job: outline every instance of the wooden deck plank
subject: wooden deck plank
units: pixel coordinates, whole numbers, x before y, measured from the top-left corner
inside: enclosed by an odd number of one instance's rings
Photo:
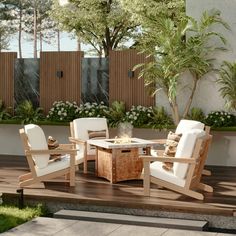
[[[236,211],[236,167],[224,167],[212,166],[208,167],[212,172],[212,176],[204,176],[204,182],[214,187],[214,193],[204,193],[205,197],[204,201],[199,201],[163,188],[158,189],[154,184],[151,189],[151,197],[143,197],[142,180],[136,180],[120,182],[116,184],[112,184],[108,181],[102,178],[98,178],[94,176],[93,171],[94,163],[90,161],[89,165],[90,173],[84,174],[80,171],[76,173],[76,187],[70,187],[65,183],[55,181],[51,181],[44,184],[41,183],[33,185],[24,189],[24,194],[26,199],[32,199],[56,201],[76,203],[87,203],[100,206],[124,207],[129,208],[138,208],[143,209],[173,211],[192,213],[213,214],[229,216],[233,216]],[[24,157],[8,156],[0,156],[0,192],[8,194],[8,196],[14,196],[18,187],[18,176],[23,173],[27,172],[28,168]]]

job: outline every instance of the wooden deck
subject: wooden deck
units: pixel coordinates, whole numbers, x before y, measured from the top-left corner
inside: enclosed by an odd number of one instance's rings
[[[236,167],[219,167],[207,166],[212,172],[212,176],[204,176],[204,182],[214,187],[214,194],[205,193],[205,201],[199,201],[165,189],[159,189],[154,185],[151,192],[151,197],[143,197],[142,180],[123,181],[116,184],[112,184],[105,179],[94,177],[93,170],[94,163],[90,162],[89,166],[92,173],[85,175],[79,170],[76,175],[76,187],[69,187],[66,183],[56,182],[55,181],[42,184],[33,185],[24,189],[25,201],[30,200],[46,201],[76,204],[83,204],[108,207],[113,207],[148,210],[179,212],[184,213],[205,214],[225,216],[236,216]],[[8,156],[0,156],[0,190],[6,198],[16,196],[16,193],[19,175],[26,172],[28,168],[24,157]]]

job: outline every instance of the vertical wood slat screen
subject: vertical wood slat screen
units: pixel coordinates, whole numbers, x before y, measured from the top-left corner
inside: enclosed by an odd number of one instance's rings
[[[129,49],[131,50],[119,51],[110,51],[109,58],[109,102],[110,104],[115,101],[121,101],[125,102],[126,109],[130,109],[132,105],[153,106],[155,105],[155,98],[150,96],[146,90],[144,86],[144,79],[138,79],[138,70],[134,72],[134,77],[130,78],[128,75],[128,71],[133,69],[135,65],[148,61],[143,54],[137,54],[137,50]]]
[[[0,98],[4,103],[5,107],[14,107],[14,66],[15,60],[17,57],[17,53],[15,52],[1,52],[0,55]]]
[[[69,101],[71,102],[75,101],[79,104],[81,100],[81,69],[81,63],[83,55],[83,52],[75,51],[77,52],[41,52],[40,57],[40,107],[43,107],[45,113],[47,113],[52,106],[54,101]],[[57,77],[57,72],[61,71],[63,73],[61,78]]]

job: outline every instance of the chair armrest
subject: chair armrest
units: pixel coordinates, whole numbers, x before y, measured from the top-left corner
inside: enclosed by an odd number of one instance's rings
[[[30,154],[28,155],[41,155],[50,154],[48,155],[53,154],[72,154],[76,155],[77,149],[54,149],[52,150],[26,150],[25,153],[26,155]]]
[[[86,144],[86,141],[76,138],[72,137],[69,137],[69,141],[72,143],[77,144],[84,144],[82,145]]]
[[[59,149],[64,149],[69,150],[74,148],[74,145],[72,144],[59,144],[59,148],[58,146]]]
[[[152,141],[158,144],[163,144],[163,146],[166,142],[166,139],[153,139],[150,141]]]
[[[193,158],[188,158],[180,157],[182,158],[168,157],[160,156],[156,157],[145,155],[141,155],[138,157],[144,160],[142,161],[146,161],[151,162],[151,161],[168,162],[172,162],[187,163],[192,164],[196,163],[196,160]]]

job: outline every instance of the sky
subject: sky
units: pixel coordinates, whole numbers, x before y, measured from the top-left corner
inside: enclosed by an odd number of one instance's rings
[[[77,43],[76,39],[71,38],[67,33],[62,33],[61,36],[61,51],[76,51],[77,49]],[[22,42],[22,50],[23,58],[33,58],[33,41],[28,41],[30,40],[23,39]],[[18,54],[18,46],[17,35],[16,35],[12,37],[10,41],[10,45],[9,50],[6,51],[17,52]],[[44,43],[43,44],[43,51],[57,51],[57,47],[55,43],[55,45],[51,45]],[[84,51],[88,50],[88,46],[84,45],[81,45],[81,49]]]

